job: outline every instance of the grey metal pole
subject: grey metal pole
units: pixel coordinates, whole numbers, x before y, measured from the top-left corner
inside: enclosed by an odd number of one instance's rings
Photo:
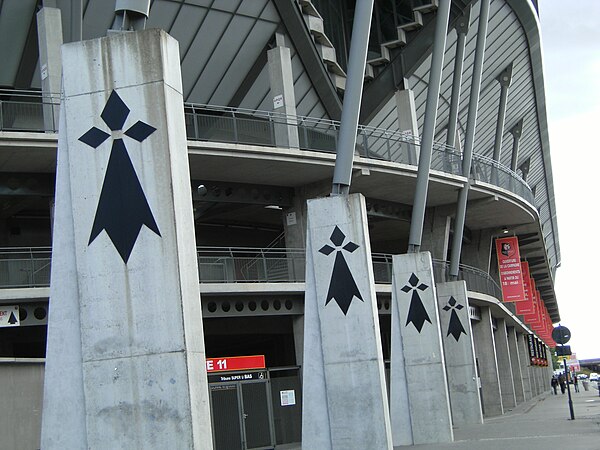
[[[476,124],[477,114],[484,58],[490,4],[490,0],[481,0],[481,5],[479,15],[476,45],[469,104],[462,169],[463,175],[468,178],[466,183],[459,192],[452,244],[452,248],[449,275],[451,280],[456,280],[458,277],[460,257],[462,246],[462,239],[465,223],[467,202],[469,189],[469,182]]]
[[[508,92],[512,79],[512,68],[513,64],[512,63],[499,75],[498,80],[501,86],[498,117],[495,135],[493,154],[493,160],[499,162],[501,154],[501,148],[503,137],[506,109],[508,96]]]
[[[438,7],[434,35],[434,39],[425,113],[418,169],[415,195],[413,205],[408,246],[408,252],[418,252],[421,245],[426,204],[433,143],[439,98],[443,65],[447,34],[451,0],[441,0]]]
[[[332,191],[332,195],[348,195],[350,186],[360,107],[361,103],[369,34],[374,0],[358,0],[356,3],[349,55],[349,60],[339,136],[336,149],[337,154],[334,171]]]
[[[83,5],[83,0],[71,0],[71,42],[82,41],[82,35]]]
[[[471,9],[470,7],[459,20],[456,27],[457,34],[456,51],[454,66],[453,80],[450,105],[446,145],[454,147],[455,142],[458,119],[458,114],[460,98],[465,49],[466,35],[468,31],[470,19],[470,13]]]
[[[510,131],[513,137],[513,144],[511,160],[511,164],[510,168],[514,173],[517,169],[518,158],[519,146],[520,140],[522,135],[523,119],[521,119]]]

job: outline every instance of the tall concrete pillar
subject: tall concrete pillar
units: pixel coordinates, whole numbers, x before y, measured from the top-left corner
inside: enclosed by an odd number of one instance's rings
[[[520,353],[518,349],[517,333],[516,332],[515,327],[507,327],[508,343],[509,353],[511,357],[511,364],[513,379],[516,403],[519,404],[525,401],[525,397],[523,381],[523,376],[521,368],[522,364],[520,357]]]
[[[483,424],[483,416],[476,371],[475,354],[472,329],[469,312],[466,283],[462,281],[440,283],[436,285],[444,352],[453,425],[458,427],[469,424]]]
[[[282,34],[277,33],[276,38],[277,46],[267,52],[268,59],[269,75],[273,105],[273,111],[282,115],[274,118],[275,142],[277,146],[284,147],[295,148],[299,148],[299,143],[296,113],[296,106],[294,88],[294,80],[291,61],[291,56],[290,49],[284,46],[284,38]]]
[[[503,406],[505,410],[512,408],[516,406],[516,399],[513,376],[512,364],[510,351],[508,341],[506,322],[504,318],[497,318],[497,328],[494,334],[494,338],[496,345],[496,350],[498,366],[498,372],[500,383],[502,396]]]
[[[57,8],[44,7],[36,14],[38,33],[38,37],[39,55],[43,102],[44,128],[47,131],[54,131],[58,130],[60,96],[62,71],[60,50],[63,40],[61,14],[61,10]]]
[[[308,200],[306,260],[306,282],[304,326],[303,407],[302,440],[303,448],[324,450],[335,449],[392,449],[391,429],[380,332],[364,198],[360,193]]]
[[[128,448],[162,449],[167,448],[213,449],[201,311],[183,107],[178,42],[159,29],[113,35],[106,38],[68,44],[62,47],[63,87],[59,141],[54,242],[42,430],[42,449],[88,448],[103,449]]]
[[[453,438],[452,424],[446,373],[431,256],[427,251],[393,256],[392,319],[392,330],[390,378],[390,403],[394,445],[420,444],[428,443],[451,442]],[[410,415],[412,440],[406,425],[407,410]],[[406,402],[406,393],[408,401],[408,409]]]
[[[445,261],[447,260],[451,223],[451,215],[453,212],[448,208],[440,207],[438,208],[430,208],[426,210],[423,232],[421,250],[430,252],[433,259]]]
[[[396,92],[395,95],[398,118],[398,130],[401,132],[406,132],[417,138],[418,138],[419,134],[414,95],[413,91],[410,89],[404,89]],[[412,165],[418,165],[420,146],[410,143],[406,143],[401,145],[403,153],[407,155],[408,160],[407,162]]]
[[[502,415],[504,412],[498,371],[498,367],[491,312],[490,307],[484,306],[480,307],[481,315],[481,319],[473,328],[476,355],[479,363],[479,368],[480,374],[484,415],[488,417]]]
[[[493,250],[492,239],[493,232],[489,229],[485,229],[481,230],[473,230],[470,243],[463,245],[461,256],[461,263],[478,268],[489,273],[490,259]]]
[[[292,323],[294,339],[294,346],[296,357],[296,364],[301,367],[303,366],[303,359],[304,337],[304,316],[297,316],[292,319]]]
[[[523,388],[525,401],[530,400],[533,396],[533,392],[532,385],[529,373],[529,368],[530,362],[529,357],[527,351],[526,342],[526,338],[524,334],[520,333],[516,333],[516,343],[519,356],[522,379]]]

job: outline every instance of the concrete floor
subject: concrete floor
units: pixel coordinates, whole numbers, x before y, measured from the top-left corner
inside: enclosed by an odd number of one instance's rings
[[[575,419],[571,421],[567,394],[553,395],[549,392],[516,407],[502,416],[485,419],[485,424],[454,429],[455,442],[448,444],[437,444],[394,447],[395,450],[409,449],[422,450],[549,450],[563,448],[570,450],[600,450],[600,397],[595,383],[590,383],[589,391],[585,391],[581,385],[579,394],[572,391],[573,406]],[[276,449],[300,450],[298,443],[283,447],[277,446]]]
[[[549,392],[515,408],[502,416],[486,419],[484,425],[464,427],[454,430],[455,442],[450,444],[420,445],[409,447],[396,447],[396,449],[411,448],[418,450],[547,450],[561,448],[572,450],[600,450],[600,397],[595,383],[590,383],[589,391],[585,391],[580,382],[580,393],[575,393],[571,387],[575,420],[570,420],[570,415],[567,392],[562,396],[559,390],[556,396]]]

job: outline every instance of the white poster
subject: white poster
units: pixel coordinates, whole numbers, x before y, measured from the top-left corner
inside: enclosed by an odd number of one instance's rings
[[[296,404],[295,394],[295,390],[284,390],[280,392],[281,406],[291,406]]]

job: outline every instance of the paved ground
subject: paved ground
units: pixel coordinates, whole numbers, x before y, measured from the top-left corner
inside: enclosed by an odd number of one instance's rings
[[[502,416],[486,419],[483,425],[465,427],[454,430],[455,442],[450,444],[418,445],[411,447],[396,447],[397,449],[436,450],[548,450],[563,448],[569,450],[600,450],[600,397],[595,387],[596,383],[591,383],[589,391],[585,391],[580,385],[580,393],[572,393],[573,405],[575,420],[570,420],[570,414],[567,394],[561,395],[560,389],[558,395],[544,394],[518,407]]]
[[[449,444],[421,445],[394,447],[395,450],[554,450],[562,449],[569,450],[600,450],[600,397],[595,383],[590,383],[589,391],[585,391],[581,385],[579,394],[572,391],[573,405],[575,420],[570,420],[570,415],[567,392],[562,396],[559,389],[556,397],[549,392],[516,407],[502,416],[486,419],[484,424],[454,429],[455,441]],[[297,443],[276,449],[297,450],[301,448]]]

